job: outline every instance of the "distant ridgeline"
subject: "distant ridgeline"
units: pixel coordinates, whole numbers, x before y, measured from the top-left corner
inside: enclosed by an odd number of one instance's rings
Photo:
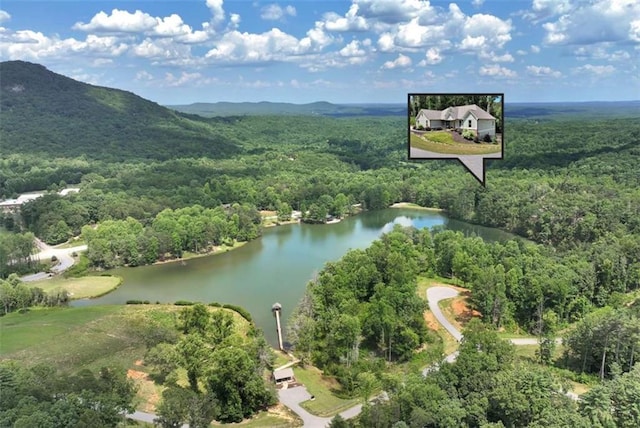
[[[168,107],[184,113],[196,114],[207,117],[222,116],[267,115],[309,115],[335,117],[364,116],[404,116],[408,113],[405,104],[334,104],[327,102],[317,102],[305,104],[266,102],[242,102],[238,103],[226,102],[217,102],[215,103],[195,103],[187,105],[169,105]]]

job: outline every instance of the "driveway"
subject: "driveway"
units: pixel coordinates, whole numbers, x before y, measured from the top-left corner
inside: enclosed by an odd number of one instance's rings
[[[324,418],[313,415],[300,406],[300,403],[309,400],[311,396],[303,385],[296,387],[278,390],[279,401],[301,417],[304,427],[323,428],[330,424],[331,418]]]
[[[453,298],[459,295],[459,293],[455,288],[437,286],[427,289],[426,295],[429,307],[431,311],[442,326],[454,337],[456,341],[460,342],[462,338],[462,334],[449,322],[440,309],[438,303],[442,300]]]

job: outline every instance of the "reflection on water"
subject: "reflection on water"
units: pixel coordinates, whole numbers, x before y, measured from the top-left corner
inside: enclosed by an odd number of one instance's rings
[[[73,306],[103,304],[121,304],[131,299],[136,299],[171,303],[177,300],[230,303],[242,306],[250,311],[258,327],[263,329],[270,343],[276,343],[275,326],[270,306],[277,301],[283,305],[282,315],[285,325],[289,315],[302,296],[308,281],[320,270],[326,262],[339,260],[349,249],[365,249],[383,233],[390,231],[395,224],[420,228],[442,225],[450,229],[476,234],[490,240],[508,239],[511,235],[493,229],[474,226],[448,219],[442,213],[405,209],[388,209],[372,212],[365,212],[332,225],[316,225],[300,224],[284,225],[266,229],[262,238],[250,242],[238,249],[214,256],[188,260],[185,265],[179,262],[158,265],[116,269],[111,273],[124,277],[123,285],[110,294],[97,299],[73,302]]]

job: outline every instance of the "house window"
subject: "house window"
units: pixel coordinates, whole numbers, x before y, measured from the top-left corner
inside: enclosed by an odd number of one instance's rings
[[[470,120],[468,120],[468,127],[471,128],[472,126],[472,121]]]

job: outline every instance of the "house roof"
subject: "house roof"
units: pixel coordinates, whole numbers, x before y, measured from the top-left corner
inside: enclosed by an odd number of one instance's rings
[[[419,115],[422,113],[429,120],[463,120],[467,115],[469,113],[473,114],[477,119],[496,119],[491,115],[473,103],[472,105],[456,106],[449,107],[443,110],[437,110],[421,109],[418,114]],[[452,119],[447,119],[450,113]]]
[[[273,371],[274,379],[277,381],[281,379],[292,378],[294,377],[293,369],[289,368],[285,368],[283,369]]]

